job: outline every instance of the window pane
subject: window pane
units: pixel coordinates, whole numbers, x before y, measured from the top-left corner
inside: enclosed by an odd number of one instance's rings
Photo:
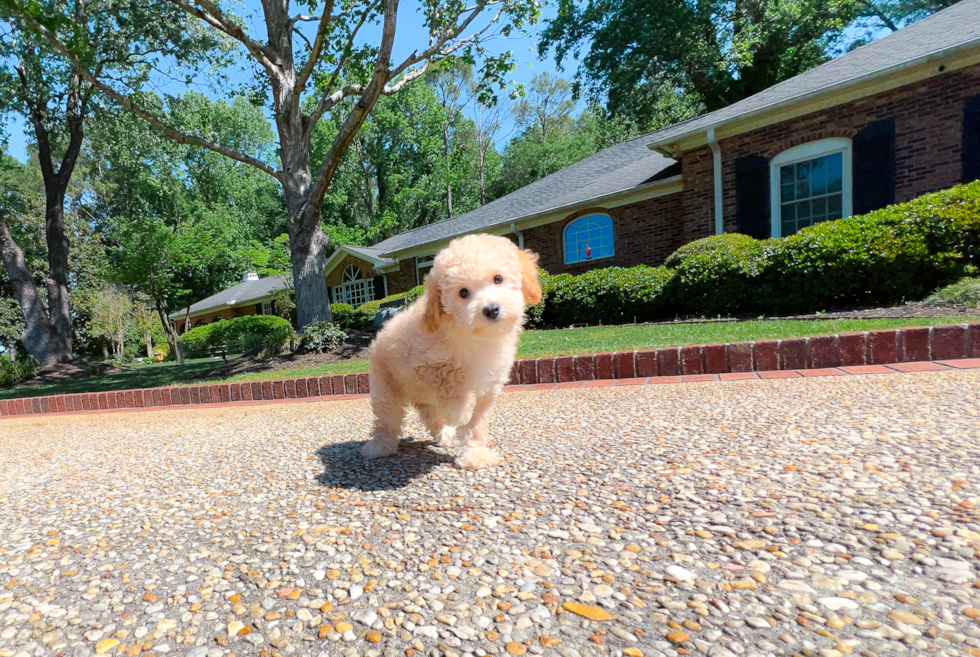
[[[780,167],[780,198],[782,234],[786,236],[793,234],[802,228],[818,222],[841,218],[842,211],[843,153],[835,153],[830,155]]]
[[[581,261],[614,256],[614,245],[612,221],[608,215],[589,215],[575,220],[567,226],[564,233],[565,239],[564,250],[566,263],[570,264]]]

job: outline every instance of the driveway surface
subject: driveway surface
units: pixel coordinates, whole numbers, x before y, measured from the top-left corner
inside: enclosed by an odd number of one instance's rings
[[[931,373],[513,392],[502,397],[492,432],[494,445],[507,457],[503,466],[475,473],[455,469],[449,453],[421,441],[421,427],[413,422],[398,457],[366,463],[357,455],[371,422],[368,400],[100,415],[29,418],[0,421],[0,656],[127,654],[209,657],[256,655],[583,655],[980,655],[980,516],[980,370]]]

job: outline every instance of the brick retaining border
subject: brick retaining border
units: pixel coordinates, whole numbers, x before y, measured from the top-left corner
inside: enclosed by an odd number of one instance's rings
[[[884,371],[922,371],[945,368],[910,365],[927,361],[954,361],[960,359],[980,359],[980,322],[930,327],[913,327],[798,338],[690,346],[520,360],[514,364],[508,385],[552,387],[556,384],[587,385],[589,381],[619,380],[634,382],[656,379],[665,383],[683,380],[733,380],[744,378],[775,378],[842,373],[872,373]],[[60,395],[0,401],[0,418],[26,415],[240,403],[360,395],[369,393],[369,375],[361,373],[260,381]],[[887,370],[878,366],[898,364]]]

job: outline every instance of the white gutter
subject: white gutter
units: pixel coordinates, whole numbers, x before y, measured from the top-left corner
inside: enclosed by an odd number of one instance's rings
[[[722,166],[721,150],[715,136],[715,129],[712,127],[707,130],[706,136],[707,142],[711,149],[713,156],[714,205],[714,213],[715,235],[721,235],[724,231]]]
[[[513,233],[517,235],[518,239],[518,245],[520,249],[524,249],[524,239],[522,231],[518,230],[516,226],[516,222],[511,222],[510,226]]]

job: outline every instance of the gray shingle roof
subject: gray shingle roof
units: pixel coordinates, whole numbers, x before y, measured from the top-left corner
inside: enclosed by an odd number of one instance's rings
[[[813,95],[858,83],[863,80],[906,68],[917,63],[980,44],[980,0],[963,0],[957,4],[889,35],[726,107],[679,124],[661,130],[650,135],[650,147],[670,143],[684,137],[730,121],[789,104]]]
[[[401,250],[508,223],[512,221],[558,209],[619,192],[627,191],[652,179],[676,162],[647,148],[648,135],[610,147],[559,171],[463,215],[408,231],[382,241],[372,248],[380,253],[391,254]]]
[[[248,302],[267,297],[288,285],[288,279],[277,277],[270,277],[257,280],[242,282],[195,303],[190,306],[190,312],[193,313],[226,305],[247,305]],[[171,319],[178,319],[185,314],[186,308],[171,315]]]
[[[675,160],[650,156],[650,147],[675,141],[680,138],[723,123],[794,102],[815,94],[850,85],[936,57],[980,44],[980,0],[963,0],[958,4],[811,70],[722,109],[609,148],[469,213],[402,233],[374,245],[376,252],[392,255],[403,250],[498,226],[600,197],[627,191],[663,172]]]
[[[394,260],[387,258],[383,255],[383,251],[376,246],[370,247],[366,247],[347,245],[343,245],[345,249],[350,251],[375,260],[380,261],[384,264],[394,264]]]

